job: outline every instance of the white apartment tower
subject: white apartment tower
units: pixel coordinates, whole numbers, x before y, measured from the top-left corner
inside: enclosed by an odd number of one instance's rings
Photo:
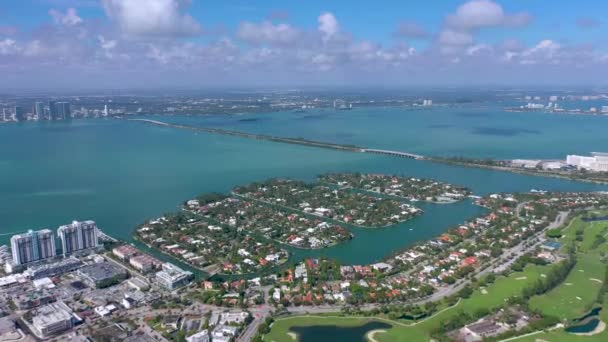
[[[11,237],[11,247],[13,260],[14,264],[19,265],[25,264],[36,261],[54,257],[56,254],[55,237],[53,231],[46,229],[38,231],[33,231],[31,230],[26,233],[15,235]]]
[[[94,248],[98,246],[98,233],[96,223],[90,220],[81,222],[74,221],[70,224],[62,226],[58,228],[58,233],[61,240],[63,252],[64,255],[68,255],[78,251]]]

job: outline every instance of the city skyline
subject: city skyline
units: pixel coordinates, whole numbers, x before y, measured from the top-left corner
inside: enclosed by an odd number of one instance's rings
[[[420,3],[383,2],[381,6],[370,3],[353,5],[344,1],[292,4],[275,1],[253,4],[242,1],[208,2],[181,0],[52,0],[8,1],[0,5],[0,69],[5,79],[3,89],[73,89],[194,87],[295,86],[367,86],[519,84],[605,85],[608,57],[603,18],[596,15],[608,6],[600,1],[585,1],[575,5],[543,1],[528,2],[479,0]]]

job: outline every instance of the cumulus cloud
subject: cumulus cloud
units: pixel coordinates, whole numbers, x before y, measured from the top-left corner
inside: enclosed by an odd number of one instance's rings
[[[104,8],[108,16],[115,22],[116,22],[124,34],[140,36],[193,36],[202,33],[202,26],[191,16],[185,12],[186,8],[191,4],[191,0],[102,0]]]
[[[498,27],[522,27],[528,25],[533,18],[525,12],[510,14],[505,12],[501,5],[491,0],[470,0],[459,6],[454,13],[448,14],[446,18],[442,29],[438,36],[437,41],[440,52],[445,55],[472,55],[471,51],[480,52],[471,48],[475,46],[475,40],[474,35],[479,31],[485,28]],[[487,52],[486,48],[483,52]]]
[[[13,39],[12,39],[6,38],[8,39],[0,40],[0,55],[9,55],[17,53],[19,51],[19,47],[17,46],[17,42]]]
[[[65,14],[55,9],[50,9],[49,12],[55,23],[68,26],[74,26],[82,23],[83,21],[81,17],[79,17],[75,8],[68,8]]]
[[[491,0],[471,0],[458,7],[455,13],[448,15],[446,22],[449,27],[462,30],[473,30],[486,27],[503,26],[526,26],[533,18],[527,13],[518,13],[510,15],[505,13],[501,5]]]
[[[415,39],[422,39],[427,38],[431,35],[426,31],[424,27],[415,22],[411,21],[401,21],[399,25],[396,31],[395,30],[395,35],[402,37],[410,38]]]
[[[340,30],[339,24],[335,16],[330,12],[323,12],[318,18],[318,31],[322,34],[324,42],[328,40],[335,36]]]
[[[243,21],[234,32],[227,30],[209,35],[205,42],[175,39],[201,33],[201,26],[187,14],[189,0],[101,0],[110,19],[108,24],[82,19],[75,10],[52,11],[47,23],[25,34],[3,35],[0,25],[0,68],[16,80],[25,80],[23,70],[28,70],[34,78],[49,70],[70,70],[74,78],[99,79],[115,71],[114,79],[141,80],[150,77],[149,69],[158,70],[158,75],[179,75],[200,82],[207,80],[229,79],[230,75],[239,80],[249,77],[257,82],[271,84],[269,75],[281,77],[286,83],[309,79],[324,82],[332,77],[342,80],[348,78],[385,82],[409,80],[419,74],[419,80],[450,80],[450,73],[461,75],[466,82],[474,78],[499,78],[498,74],[529,79],[532,71],[558,67],[567,70],[584,67],[607,71],[608,55],[589,46],[575,46],[548,38],[531,45],[512,39],[492,44],[477,37],[479,32],[490,27],[505,29],[524,25],[531,19],[527,13],[508,13],[498,4],[489,0],[473,0],[463,4],[446,17],[430,45],[417,50],[398,39],[383,43],[359,38],[343,29],[333,13],[325,12],[309,18],[309,26],[300,27],[289,23],[281,16],[257,22]],[[404,21],[393,34],[411,39],[423,39],[431,36],[423,27],[414,22]],[[99,73],[95,76],[85,77],[86,72]],[[546,75],[561,75],[561,72],[547,72]],[[123,78],[125,71],[135,77]],[[174,77],[178,83],[182,78]]]
[[[245,22],[241,23],[237,31],[237,37],[245,41],[255,44],[291,45],[295,43],[300,38],[301,32],[298,30],[287,24],[274,24],[268,21],[265,21],[261,23],[257,23]]]

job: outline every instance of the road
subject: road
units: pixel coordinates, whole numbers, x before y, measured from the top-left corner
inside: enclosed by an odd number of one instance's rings
[[[534,249],[543,242],[542,235],[548,230],[557,228],[563,225],[568,217],[569,213],[568,211],[559,212],[555,220],[546,227],[521,243],[506,250],[498,257],[491,261],[491,265],[511,255],[515,255],[512,258],[498,266],[490,266],[481,271],[476,274],[476,278],[489,274],[491,272],[499,273],[507,269],[521,256]],[[406,304],[423,304],[428,302],[437,301],[443,298],[452,296],[472,282],[468,279],[450,286],[440,288],[430,296]],[[256,309],[251,310],[253,315],[254,310],[260,315],[255,316],[254,320],[237,340],[240,342],[248,342],[252,340],[259,326],[272,311],[270,306],[264,305],[265,309]],[[322,305],[320,306],[310,306],[288,307],[287,311],[292,314],[317,314],[341,311],[342,306],[336,305]],[[357,308],[361,310],[368,311],[379,307],[383,304],[365,304]],[[521,203],[516,210],[517,216],[526,203]],[[532,244],[527,245],[527,241],[539,240]]]

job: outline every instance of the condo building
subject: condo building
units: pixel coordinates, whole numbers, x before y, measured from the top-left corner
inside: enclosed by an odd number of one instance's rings
[[[53,231],[46,229],[38,231],[33,231],[31,230],[26,233],[15,235],[11,237],[11,246],[13,261],[14,265],[20,265],[30,263],[36,261],[54,257],[56,254],[55,237]]]

